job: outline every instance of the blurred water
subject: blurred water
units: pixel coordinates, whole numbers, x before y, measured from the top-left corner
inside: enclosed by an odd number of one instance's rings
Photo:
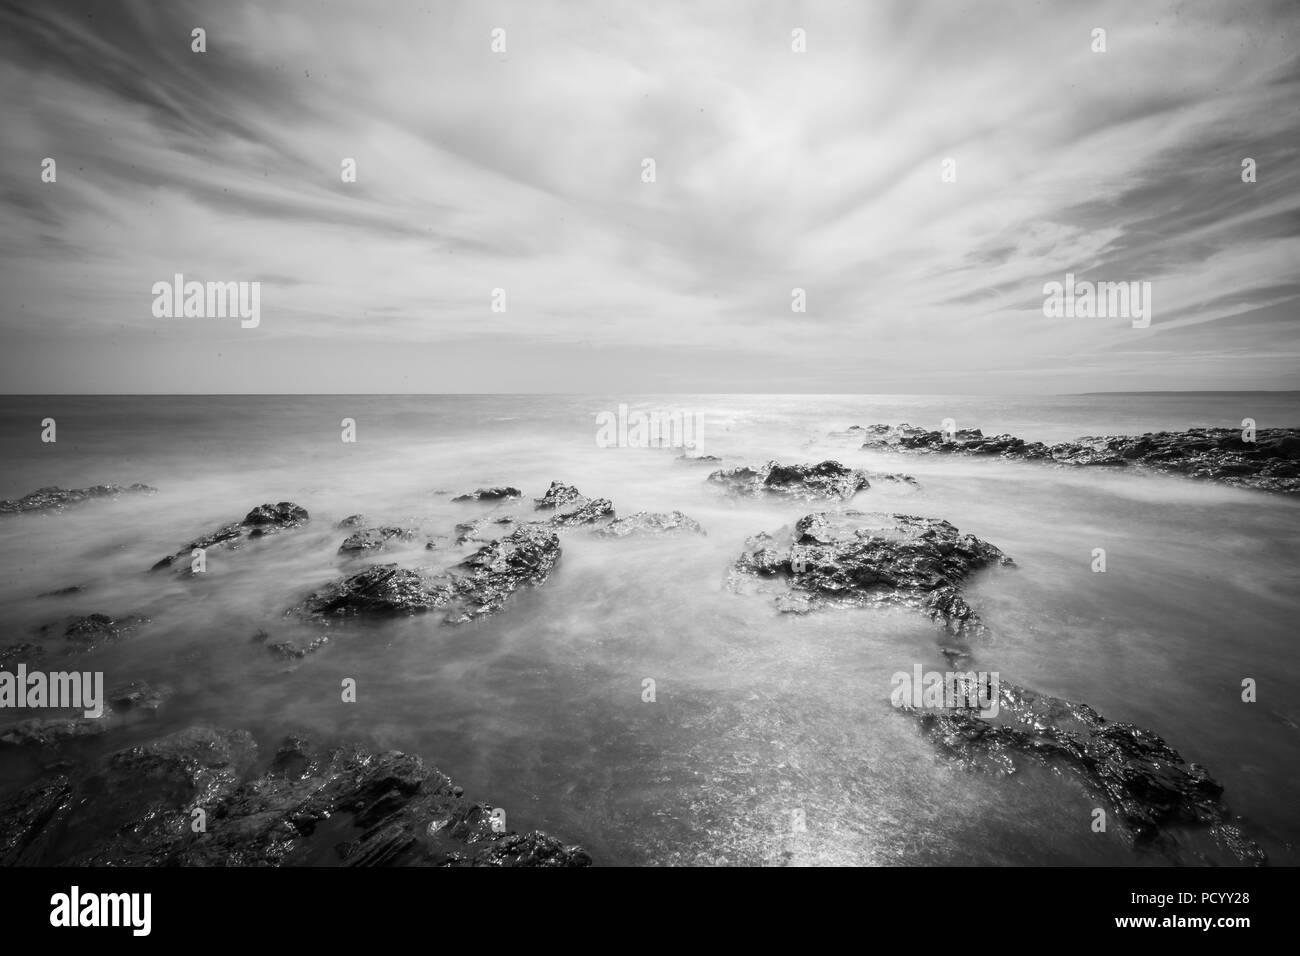
[[[1277,862],[1294,862],[1300,789],[1300,656],[1295,649],[1300,504],[1292,499],[1162,477],[1061,469],[1024,463],[864,452],[827,434],[857,424],[905,421],[938,429],[942,420],[1041,441],[1207,425],[1300,425],[1295,393],[995,398],[925,396],[586,396],[5,398],[0,404],[1,497],[18,497],[41,486],[147,482],[159,495],[90,502],[57,515],[0,517],[0,644],[36,639],[39,626],[74,613],[144,614],[152,623],[131,638],[74,660],[81,669],[105,670],[108,684],[139,677],[177,689],[158,717],[81,746],[86,757],[200,721],[247,728],[269,749],[287,732],[356,737],[421,754],[478,798],[505,808],[511,829],[541,828],[586,847],[600,864],[729,863],[1161,863],[1089,831],[1091,800],[1070,780],[1034,771],[999,780],[950,767],[889,704],[890,674],[913,667],[946,670],[931,624],[900,608],[779,617],[766,600],[725,591],[725,572],[751,533],[777,530],[814,508],[781,502],[728,500],[703,481],[712,466],[675,461],[680,449],[597,448],[595,416],[624,404],[702,414],[704,451],[736,462],[823,460],[916,475],[920,490],[879,483],[853,501],[856,508],[939,516],[1002,547],[1021,567],[979,578],[968,592],[997,636],[977,651],[977,667],[1152,729],[1226,785],[1225,798]],[[561,562],[545,587],[517,595],[500,615],[454,629],[429,618],[312,626],[283,613],[310,591],[361,565],[337,554],[345,515],[419,528],[417,539],[374,559],[441,568],[474,546],[425,551],[423,541],[476,514],[526,514],[553,478],[614,501],[619,512],[681,509],[708,528],[707,538],[606,541],[567,531]],[[207,574],[190,580],[146,569],[199,534],[278,500],[294,500],[313,515],[309,526],[231,551],[210,550]],[[330,644],[299,663],[278,662],[250,636],[261,627],[277,642],[329,634]],[[491,484],[515,484],[527,497],[497,506],[451,503],[448,495]],[[6,793],[37,775],[42,754],[0,752]],[[1259,704],[1240,702],[1241,678],[1259,681]],[[57,419],[58,443],[40,443],[40,420]],[[86,589],[73,597],[37,598],[39,592],[75,584]],[[357,680],[358,703],[340,702],[342,678]],[[70,667],[55,636],[46,669]],[[342,418],[357,420],[357,443],[339,441]],[[1094,547],[1107,549],[1107,574],[1090,572]],[[657,701],[642,702],[642,679],[656,680]],[[806,833],[792,828],[793,811],[803,811]]]

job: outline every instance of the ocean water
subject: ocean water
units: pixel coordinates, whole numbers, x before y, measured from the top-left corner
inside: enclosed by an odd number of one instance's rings
[[[1167,859],[1090,830],[1093,801],[1072,778],[1033,769],[1005,778],[964,771],[943,758],[889,702],[892,673],[946,668],[931,622],[903,608],[779,615],[766,598],[730,593],[725,574],[750,534],[777,530],[822,505],[730,499],[704,481],[712,466],[678,461],[679,448],[598,448],[596,416],[625,405],[700,415],[700,448],[731,464],[836,459],[853,466],[915,475],[919,488],[878,483],[854,499],[852,508],[940,517],[1003,548],[1020,567],[981,574],[966,590],[995,636],[975,648],[974,667],[1153,730],[1224,785],[1224,799],[1275,863],[1296,863],[1300,799],[1299,500],[1168,477],[1058,468],[1019,462],[864,452],[830,432],[878,422],[975,427],[1043,441],[1209,425],[1300,426],[1300,393],[1191,393],[998,398],[938,396],[346,396],[7,397],[0,400],[0,498],[17,498],[39,487],[145,482],[160,493],[87,503],[53,515],[0,516],[0,645],[40,639],[39,627],[75,613],[142,614],[151,622],[126,640],[65,660],[62,637],[48,638],[46,669],[103,669],[108,684],[139,678],[175,689],[157,717],[69,748],[84,760],[199,722],[251,730],[268,755],[288,732],[417,752],[479,799],[505,809],[510,829],[541,829],[586,848],[599,864],[1163,864]],[[431,616],[320,625],[284,613],[310,592],[366,564],[338,554],[338,520],[353,513],[419,530],[415,540],[368,559],[442,568],[476,547],[424,549],[424,541],[479,513],[525,515],[553,479],[613,501],[619,513],[680,509],[705,525],[707,537],[604,541],[579,530],[562,533],[563,557],[545,586],[516,594],[501,614],[455,628]],[[190,579],[147,569],[197,535],[282,499],[309,510],[309,525],[232,551],[210,550],[207,574]],[[0,796],[38,777],[50,754],[0,747]],[[326,634],[330,643],[299,662],[280,662],[251,637],[258,630],[301,643]],[[494,483],[518,486],[526,498],[494,505],[453,503],[450,496]],[[1240,701],[1244,677],[1258,681],[1258,703]],[[57,420],[57,443],[40,442],[44,417]],[[341,702],[340,681],[357,680],[357,703]],[[356,420],[357,442],[341,442],[341,419]],[[1090,570],[1095,547],[1107,549],[1107,573]],[[37,594],[74,584],[84,591],[57,599]],[[645,679],[655,680],[656,700],[642,701]],[[31,715],[0,713],[0,726]]]

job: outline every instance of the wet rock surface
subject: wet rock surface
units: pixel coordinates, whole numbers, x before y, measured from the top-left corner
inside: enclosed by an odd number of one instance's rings
[[[514,592],[525,585],[539,586],[545,582],[561,554],[558,536],[548,528],[529,525],[487,544],[442,575],[423,569],[404,568],[395,564],[371,566],[311,595],[297,610],[305,614],[321,616],[403,614],[421,613],[436,609],[448,608],[445,623],[459,624],[499,611]]]
[[[456,496],[452,500],[457,502],[472,501],[498,501],[518,498],[522,497],[522,492],[516,488],[508,486],[495,486],[488,488],[479,488],[472,492]]]
[[[232,549],[238,547],[247,540],[259,538],[282,531],[300,527],[309,520],[308,511],[290,502],[280,502],[276,504],[263,504],[250,511],[241,522],[226,525],[214,531],[195,539],[177,552],[158,561],[151,570],[163,569],[182,559],[181,566],[188,568],[187,563],[194,549],[207,549],[220,544]]]
[[[762,533],[748,540],[745,552],[732,567],[731,587],[741,591],[756,580],[766,582],[762,590],[775,591],[777,606],[784,611],[802,612],[829,606],[863,606],[885,602],[905,604],[922,609],[959,641],[986,636],[986,628],[961,594],[962,583],[974,572],[984,567],[1013,565],[1013,561],[994,546],[939,519],[849,511],[842,514],[815,513],[804,516],[791,529],[774,535]]]
[[[723,487],[733,494],[751,496],[771,494],[806,500],[825,499],[847,500],[870,486],[866,472],[849,468],[836,461],[828,460],[817,464],[784,465],[772,460],[760,467],[743,466],[715,471],[707,477],[709,482]]]
[[[39,489],[19,499],[8,499],[0,501],[0,514],[9,514],[35,512],[58,512],[69,506],[83,503],[92,499],[115,498],[125,494],[155,494],[157,489],[137,482],[128,486],[109,484],[80,489],[64,489],[54,486]]]
[[[377,752],[353,745],[319,751],[302,738],[288,737],[265,769],[258,766],[258,747],[247,732],[197,727],[113,755],[86,771],[52,776],[29,786],[0,805],[0,863],[7,865],[175,866],[399,865],[432,866],[588,866],[592,859],[579,847],[566,845],[542,832],[515,833],[494,820],[491,806],[465,802],[448,778],[415,756],[395,751]],[[207,823],[198,834],[191,825],[200,809]]]
[[[1166,851],[1177,860],[1186,855],[1178,846],[1173,832],[1181,828],[1206,830],[1220,850],[1228,852],[1231,862],[1257,865],[1266,862],[1263,850],[1245,835],[1221,799],[1223,789],[1201,766],[1188,762],[1158,735],[1130,723],[1108,721],[1091,707],[1000,682],[998,716],[986,719],[973,709],[961,707],[942,710],[903,709],[912,714],[940,751],[970,769],[1013,775],[1031,761],[1069,775],[1080,781],[1092,796],[1107,803],[1132,846]],[[1200,863],[1218,862],[1194,846],[1190,854]]]
[[[861,448],[972,455],[995,455],[1002,458],[1047,461],[1069,466],[1144,469],[1261,490],[1284,493],[1300,493],[1300,428],[1257,429],[1254,442],[1244,440],[1241,429],[1197,428],[1179,432],[1148,433],[1138,436],[1090,436],[1050,446],[1009,435],[984,436],[979,429],[960,430],[950,434],[904,426],[875,425],[855,430],[864,440]]]
[[[128,615],[117,618],[101,613],[92,614],[68,618],[64,622],[49,624],[42,628],[42,634],[51,635],[59,632],[79,649],[91,649],[106,643],[116,641],[128,636],[142,625],[148,623],[148,619],[137,615]]]
[[[690,534],[707,534],[700,523],[677,510],[667,513],[638,512],[632,515],[617,519],[602,527],[595,530],[595,534],[607,537]]]
[[[586,500],[585,496],[575,487],[559,481],[553,481],[542,497],[534,499],[536,510],[551,510],[572,503]]]
[[[383,526],[362,529],[348,536],[340,545],[339,553],[352,555],[381,550],[393,541],[408,541],[414,539],[414,534],[411,530],[392,526]]]

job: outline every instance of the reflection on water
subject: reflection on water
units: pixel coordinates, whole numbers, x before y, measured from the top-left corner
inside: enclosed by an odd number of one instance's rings
[[[594,416],[632,398],[344,398],[7,399],[0,427],[6,464],[0,496],[16,497],[41,486],[147,481],[159,495],[90,503],[62,514],[0,519],[0,593],[8,643],[32,639],[41,625],[75,613],[143,614],[152,622],[135,636],[76,659],[79,669],[104,669],[109,684],[138,677],[176,689],[154,722],[123,728],[85,746],[87,755],[200,721],[249,728],[267,748],[288,732],[357,737],[421,754],[480,799],[505,807],[512,829],[541,828],[586,847],[599,863],[915,864],[919,863],[1155,863],[1088,829],[1091,799],[1069,780],[1034,770],[1001,780],[950,767],[888,703],[893,671],[945,667],[928,621],[896,607],[780,617],[765,600],[724,590],[725,571],[751,533],[776,530],[815,508],[787,502],[729,500],[703,481],[711,466],[675,461],[678,450],[597,448]],[[1020,568],[981,576],[968,590],[996,637],[975,651],[977,667],[1150,728],[1210,771],[1275,862],[1294,862],[1300,780],[1299,658],[1294,649],[1300,505],[1289,499],[1159,477],[1073,472],[1026,463],[864,453],[826,433],[871,421],[940,421],[1050,441],[1089,433],[1239,422],[1241,398],[993,400],[713,397],[664,399],[661,404],[703,414],[703,451],[738,461],[838,459],[849,465],[917,475],[920,489],[879,484],[856,498],[854,508],[936,515],[1003,548]],[[566,531],[560,565],[545,587],[516,596],[501,615],[452,629],[432,617],[321,626],[284,615],[306,593],[362,565],[337,554],[345,515],[419,529],[381,559],[441,568],[474,547],[423,546],[474,514],[524,514],[554,478],[614,501],[619,512],[681,509],[707,527],[708,537],[608,541]],[[196,535],[279,499],[308,508],[308,527],[208,556],[208,574],[191,579],[145,569]],[[301,661],[279,661],[251,637],[258,629],[302,645],[325,633],[330,643]],[[499,505],[450,503],[450,495],[492,484],[514,484],[528,497]],[[6,792],[37,775],[42,754],[0,753]],[[1260,425],[1298,424],[1294,400],[1279,400]],[[37,424],[47,414],[59,419],[59,443],[41,446]],[[1260,703],[1240,703],[1241,678],[1259,681]],[[339,441],[343,417],[357,419],[358,443]],[[357,704],[340,702],[342,678],[357,680]],[[85,590],[69,597],[37,598],[37,593],[76,584]],[[1107,549],[1107,574],[1090,572],[1095,547]],[[644,679],[655,680],[655,701],[642,701]],[[47,668],[72,666],[52,653]]]

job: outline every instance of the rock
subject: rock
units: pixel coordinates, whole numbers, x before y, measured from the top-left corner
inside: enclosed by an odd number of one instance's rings
[[[44,656],[44,648],[40,645],[27,642],[20,642],[0,648],[0,670],[13,670],[18,663],[35,664],[42,660]]]
[[[150,570],[157,570],[168,567],[181,558],[189,559],[194,549],[207,549],[221,543],[235,549],[247,539],[258,538],[284,530],[300,527],[309,520],[308,511],[290,502],[281,502],[277,504],[263,504],[250,511],[241,522],[227,525],[196,539],[174,554],[160,560]]]
[[[115,498],[125,494],[154,494],[158,490],[138,482],[126,487],[112,484],[95,486],[81,489],[63,489],[56,487],[45,487],[29,494],[20,499],[0,501],[0,513],[21,513],[43,511],[59,511],[68,506],[78,504],[92,499],[111,497]]]
[[[131,615],[116,619],[101,613],[93,613],[89,615],[68,618],[64,624],[49,624],[42,628],[43,633],[48,633],[63,626],[63,636],[84,648],[89,649],[107,642],[115,641],[127,636],[142,625],[148,623],[148,619],[140,616]]]
[[[480,488],[470,493],[459,495],[451,500],[456,501],[497,501],[522,497],[522,492],[518,489],[511,487],[501,487],[495,486],[488,488]]]
[[[304,646],[300,646],[291,641],[283,641],[268,645],[268,650],[272,655],[284,660],[298,660],[317,650],[329,642],[329,637],[321,636],[312,640]]]
[[[1132,724],[1109,721],[1090,707],[1039,693],[1000,681],[998,716],[985,719],[973,708],[922,709],[905,706],[942,752],[968,767],[1003,774],[1014,773],[1027,762],[1035,762],[1078,778],[1096,799],[1106,801],[1132,845],[1176,852],[1169,835],[1174,828],[1205,828],[1239,863],[1262,864],[1266,860],[1261,848],[1242,834],[1221,800],[1222,788],[1199,764],[1189,764],[1158,735]]]
[[[669,513],[661,513],[639,512],[630,516],[618,519],[594,532],[599,535],[613,537],[623,537],[634,535],[693,533],[702,535],[707,534],[701,525],[681,512],[676,510]]]
[[[707,478],[709,482],[723,486],[734,494],[754,496],[766,494],[776,494],[799,499],[829,498],[847,500],[870,486],[865,473],[847,467],[837,462],[828,460],[814,465],[784,465],[771,461],[759,468],[745,466],[712,472]]]
[[[339,549],[340,554],[356,554],[383,549],[392,540],[412,540],[415,534],[407,529],[396,527],[385,526],[368,528],[353,533],[344,540]]]
[[[165,685],[154,687],[142,680],[133,680],[122,684],[117,685],[109,690],[106,695],[109,706],[118,711],[131,711],[152,714],[156,713],[165,701],[173,695],[172,687]]]
[[[613,503],[607,499],[602,498],[591,500],[584,500],[575,506],[558,512],[548,522],[552,527],[565,528],[600,522],[613,518],[615,513]]]
[[[340,530],[344,530],[363,526],[366,522],[365,516],[361,514],[356,514],[343,518],[335,527]]]
[[[721,457],[707,454],[703,455],[693,455],[681,454],[674,460],[678,461],[692,463],[717,463],[723,460]]]
[[[387,564],[370,566],[310,596],[298,610],[314,615],[393,614],[419,613],[444,606],[450,601],[453,592],[449,581],[438,579],[422,571]]]
[[[39,593],[37,597],[43,598],[48,597],[59,597],[70,596],[81,592],[85,589],[80,586],[71,586],[58,589]]]
[[[455,590],[459,608],[447,617],[448,623],[462,623],[500,610],[510,595],[524,585],[539,586],[547,580],[561,554],[558,536],[544,527],[527,526],[516,529],[512,534],[487,545],[462,561],[456,568],[469,572],[456,579]]]
[[[87,775],[54,777],[29,787],[0,806],[0,861],[8,865],[178,866],[378,865],[457,866],[588,866],[590,855],[542,833],[494,832],[490,806],[460,803],[450,779],[415,756],[394,751],[374,752],[353,745],[319,753],[301,738],[287,738],[264,773],[249,775],[257,747],[244,732],[195,728],[113,755]],[[193,809],[205,810],[207,832],[192,832]]]
[[[953,637],[963,641],[987,635],[985,627],[960,594],[961,585],[973,572],[988,566],[1011,566],[1013,561],[992,544],[960,531],[946,521],[906,515],[867,514],[853,511],[838,515],[814,512],[797,521],[792,532],[779,537],[762,533],[746,542],[747,550],[733,566],[731,587],[744,591],[753,581],[766,579],[776,587],[778,609],[799,612],[830,606],[860,606],[889,602],[916,607],[944,626]]]
[[[877,425],[863,431],[867,438],[861,448],[997,456],[1012,459],[1039,460],[1077,467],[1125,468],[1130,466],[1242,487],[1284,493],[1300,493],[1300,428],[1258,429],[1255,442],[1245,442],[1239,429],[1195,428],[1180,432],[1147,433],[1140,436],[1090,436],[1049,446],[1008,435],[984,436],[979,430],[959,431],[951,438],[941,432]]]
[[[69,741],[102,735],[109,729],[109,722],[102,717],[96,718],[79,717],[65,718],[33,718],[22,721],[0,732],[0,743],[10,746],[37,746],[43,748],[50,748]]]
[[[576,487],[557,481],[552,481],[551,485],[541,498],[534,499],[536,510],[543,510],[554,509],[572,503],[586,500]]]

